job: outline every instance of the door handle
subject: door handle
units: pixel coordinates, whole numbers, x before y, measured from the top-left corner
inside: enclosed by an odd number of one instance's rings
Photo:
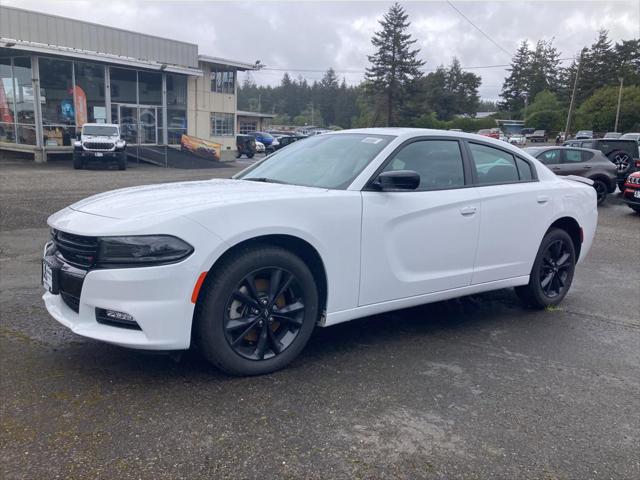
[[[551,167],[552,170],[557,171],[561,170],[561,168],[559,167]]]
[[[467,206],[460,209],[460,213],[464,216],[471,216],[475,214],[477,210],[477,207],[473,206]]]
[[[584,168],[586,169],[590,169],[593,167],[590,165],[584,165]]]
[[[548,203],[550,197],[542,195],[537,197],[537,203],[540,204],[544,205],[544,204]]]

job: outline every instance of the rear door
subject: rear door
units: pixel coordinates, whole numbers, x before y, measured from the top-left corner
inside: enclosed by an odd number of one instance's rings
[[[566,149],[562,151],[562,162],[559,174],[564,175],[574,175],[586,177],[588,176],[592,167],[592,166],[586,162],[592,157],[592,153],[587,151],[574,149]]]
[[[472,160],[477,191],[480,198],[481,217],[476,259],[471,284],[480,284],[529,275],[543,234],[553,214],[551,197],[537,178],[535,167],[527,160],[495,146],[476,142],[468,142],[468,147]]]

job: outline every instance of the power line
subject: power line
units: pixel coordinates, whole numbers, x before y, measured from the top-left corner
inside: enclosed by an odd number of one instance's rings
[[[276,68],[266,67],[258,71],[252,72],[253,74],[265,71],[278,72],[289,72],[312,73],[326,73],[327,69],[296,68]],[[459,67],[464,70],[484,69],[495,68],[503,68],[510,67],[512,64],[496,64],[492,65],[466,66]],[[335,73],[365,74],[365,70],[334,70]],[[575,57],[569,57],[565,58],[559,58],[558,61],[562,61],[575,60]],[[426,71],[436,71],[438,68],[431,68],[422,70]]]
[[[457,8],[453,4],[451,1],[447,0],[447,3],[459,14],[469,23],[494,45],[511,57],[512,57],[512,53],[507,50],[500,45],[487,34],[479,27],[475,24],[465,15]]]

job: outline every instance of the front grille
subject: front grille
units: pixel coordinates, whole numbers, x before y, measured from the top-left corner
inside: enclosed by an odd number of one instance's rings
[[[98,246],[97,238],[85,236],[76,235],[54,230],[52,233],[54,243],[58,254],[62,260],[74,266],[87,269],[93,265],[97,254]]]
[[[91,150],[110,150],[114,148],[114,143],[110,142],[86,142],[83,144],[84,148]]]
[[[80,302],[79,298],[77,298],[69,294],[64,292],[60,292],[61,297],[65,304],[70,308],[77,313],[79,313],[79,306]]]

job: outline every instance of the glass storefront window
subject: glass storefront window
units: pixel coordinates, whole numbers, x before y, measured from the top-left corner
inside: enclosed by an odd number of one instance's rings
[[[122,103],[137,104],[137,72],[134,70],[110,67],[111,95],[111,101],[115,103]]]
[[[86,123],[95,123],[106,122],[105,97],[105,67],[101,65],[82,62],[75,62],[75,76],[76,112],[77,126],[79,127]]]
[[[14,123],[0,122],[0,142],[11,143],[16,143],[15,134],[15,127]]]
[[[49,125],[43,127],[44,146],[71,146],[76,134],[76,130],[74,126],[70,126],[56,125],[58,126]]]
[[[168,74],[166,78],[167,101],[168,108],[175,106],[184,106],[186,109],[187,99],[187,76]]]
[[[162,74],[153,72],[139,71],[138,78],[139,104],[156,105],[162,105]]]
[[[211,91],[216,93],[233,94],[235,93],[235,71],[223,71],[212,69],[211,74]]]
[[[14,86],[12,70],[12,60],[9,56],[4,58],[0,58],[0,122],[5,123],[12,123],[15,121],[14,112]]]
[[[72,63],[69,61],[40,57],[39,61],[42,113],[43,125],[75,125],[75,111],[73,95],[72,68]]]
[[[30,58],[22,57],[16,57],[12,60],[14,61],[13,70],[15,81],[15,91],[16,119],[17,123],[22,124],[35,125],[34,100],[34,95],[32,83],[31,62]]]
[[[234,136],[234,114],[230,113],[224,113],[212,112],[211,115],[211,136]]]

